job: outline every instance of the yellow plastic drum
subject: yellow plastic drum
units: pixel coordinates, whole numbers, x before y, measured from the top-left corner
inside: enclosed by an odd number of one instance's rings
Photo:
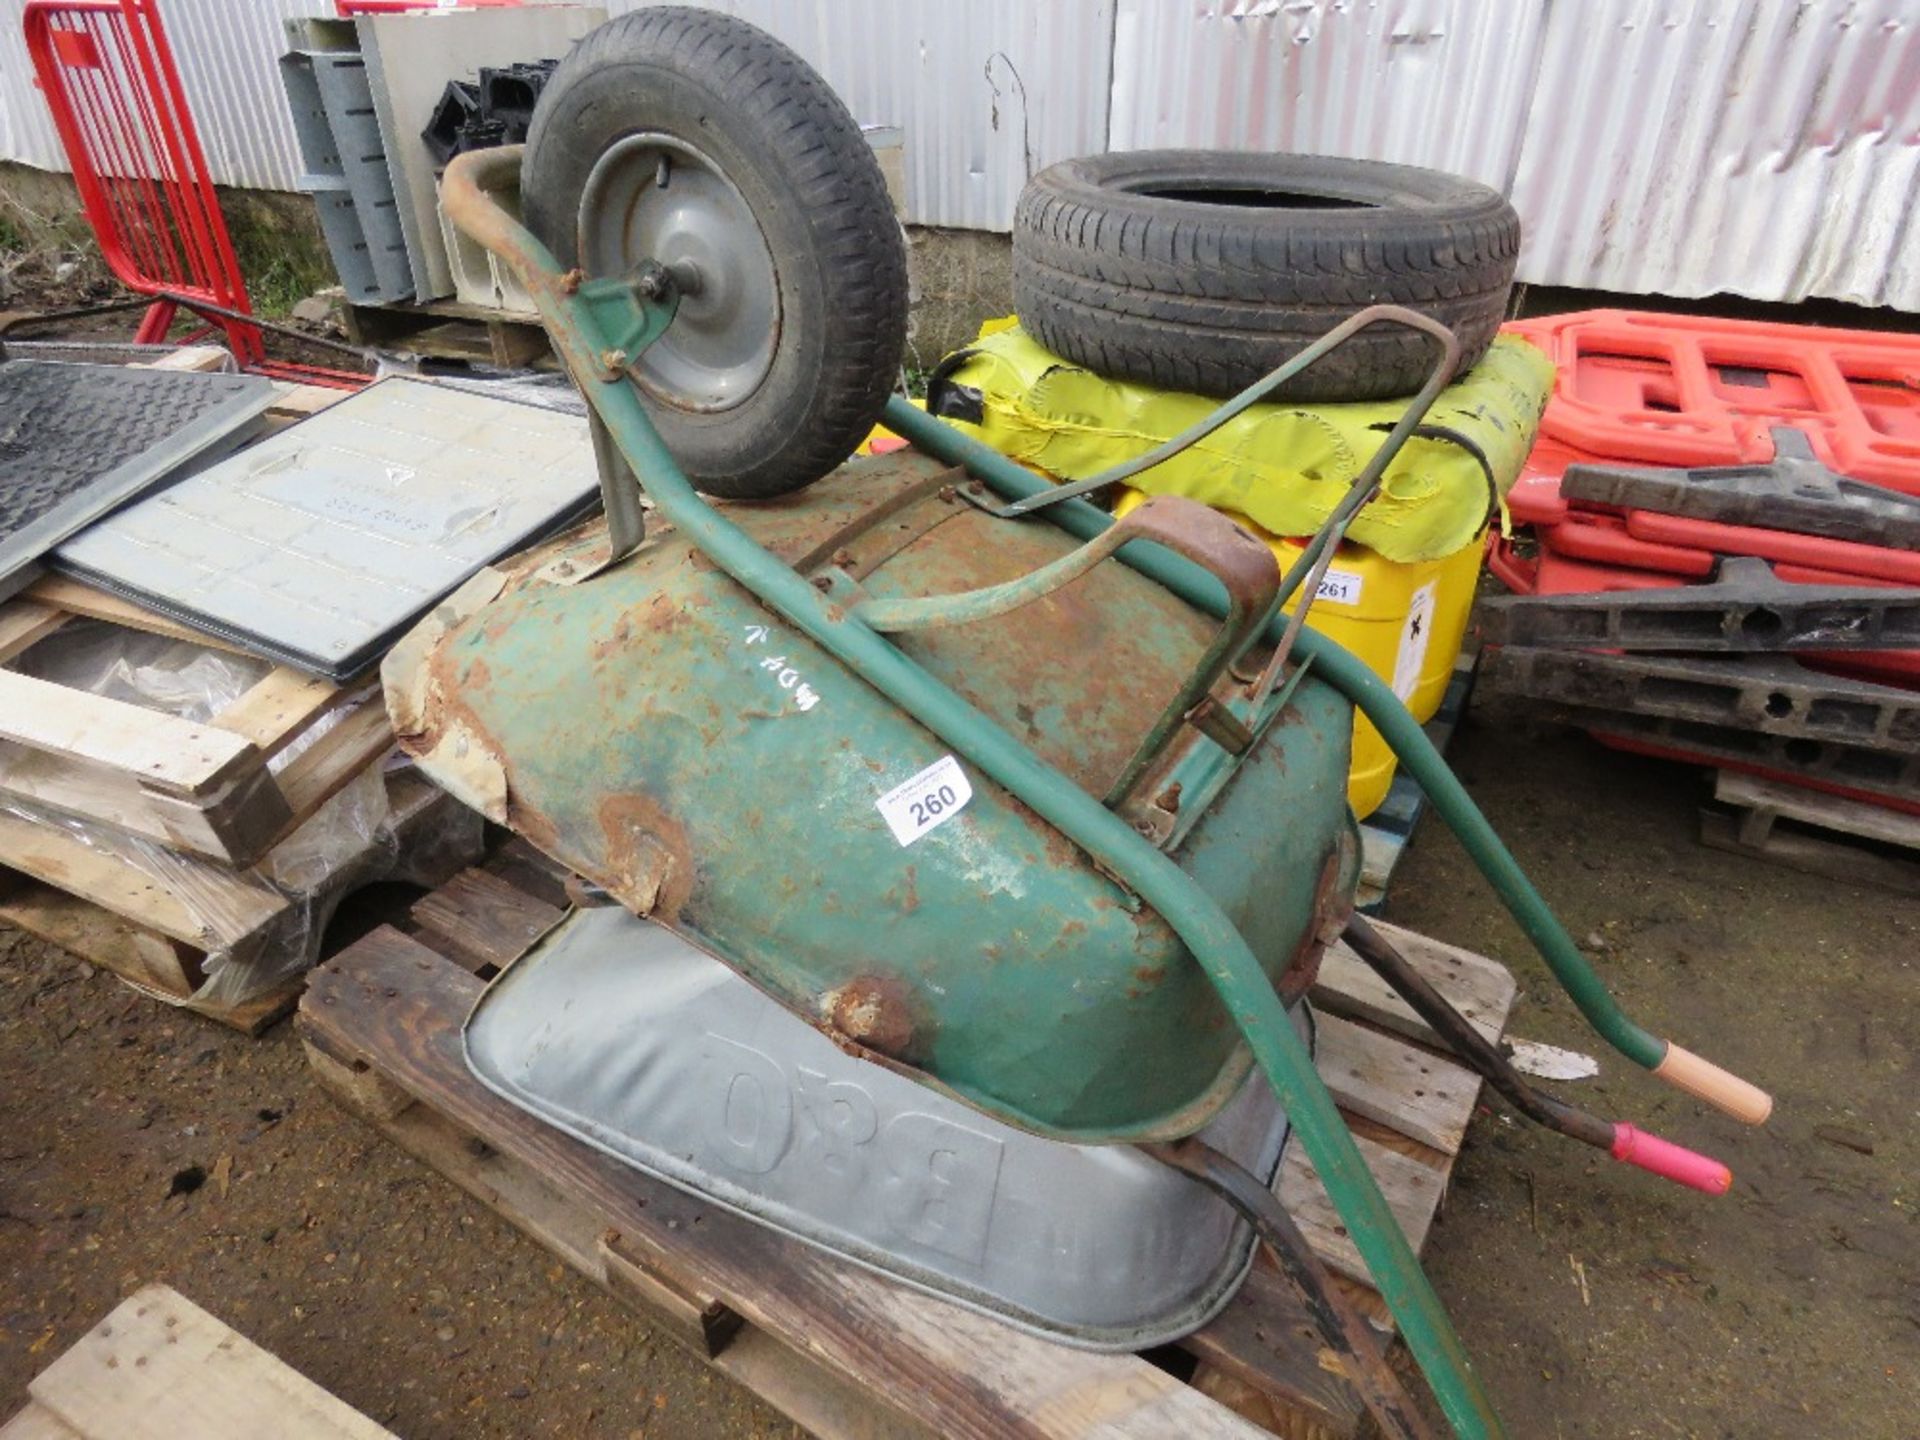
[[[1389,684],[1422,724],[1433,717],[1442,702],[1462,645],[1476,589],[1484,547],[1483,537],[1438,560],[1396,563],[1354,544],[1343,544],[1328,569],[1308,615],[1308,625],[1344,646]],[[1397,763],[1391,750],[1369,721],[1356,713],[1348,794],[1355,816],[1365,818],[1385,800]],[[1229,511],[1235,520],[1271,546],[1284,572],[1303,552],[1301,543],[1269,534],[1243,516]],[[1115,515],[1125,515],[1147,497],[1125,487],[1118,494]]]

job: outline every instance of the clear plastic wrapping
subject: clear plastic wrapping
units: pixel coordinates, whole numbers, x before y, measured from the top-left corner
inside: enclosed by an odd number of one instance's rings
[[[527,373],[507,375],[444,375],[382,370],[382,374],[390,373],[403,374],[450,389],[470,392],[585,417],[587,413],[587,403],[566,375],[558,373]]]
[[[141,987],[170,1000],[231,1007],[273,990],[315,963],[324,929],[341,897],[362,885],[386,878],[435,885],[479,856],[482,819],[428,786],[405,765],[392,770],[371,764],[253,866],[240,871],[120,830],[0,794],[0,813],[42,828],[44,845],[81,861],[89,880],[71,886],[79,894],[89,889],[126,917],[179,943],[178,975],[154,975]],[[273,668],[264,660],[94,622],[72,622],[28,651],[15,665],[25,673],[197,722],[210,721]],[[268,763],[280,769],[361,705],[382,703],[376,685],[317,721]]]

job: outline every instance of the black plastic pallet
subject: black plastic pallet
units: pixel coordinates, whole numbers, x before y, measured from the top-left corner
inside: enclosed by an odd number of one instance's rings
[[[1496,645],[1486,652],[1481,683],[1493,694],[1688,721],[1907,754],[1920,751],[1920,693],[1827,674],[1778,656],[1653,656]]]

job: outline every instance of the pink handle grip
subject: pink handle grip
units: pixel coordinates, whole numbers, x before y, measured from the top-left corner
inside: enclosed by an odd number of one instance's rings
[[[1639,1129],[1628,1123],[1616,1123],[1611,1151],[1613,1157],[1696,1190],[1715,1195],[1725,1194],[1733,1182],[1730,1169],[1718,1161]]]

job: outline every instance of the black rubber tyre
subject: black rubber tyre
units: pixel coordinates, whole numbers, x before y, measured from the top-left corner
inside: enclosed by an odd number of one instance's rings
[[[738,244],[767,262],[771,343],[728,374],[739,384],[719,402],[663,380],[641,381],[642,394],[665,443],[701,490],[725,498],[766,498],[796,491],[835,468],[864,440],[897,380],[905,342],[908,290],[904,242],[878,164],[853,117],[824,80],[786,46],[746,22],[699,8],[649,8],[614,19],[586,36],[545,86],[529,132],[522,172],[522,209],[529,227],[568,265],[582,264],[582,250],[605,249],[634,226],[646,193],[629,185],[624,206],[610,204],[589,224],[581,209],[592,176],[597,196],[608,192],[602,158],[656,143],[683,157],[712,192],[742,203],[753,224],[733,225],[724,209],[706,227],[721,248]],[[652,363],[665,364],[682,323],[693,326],[688,299]],[[621,273],[648,255],[629,254],[591,268]]]
[[[1484,353],[1504,315],[1520,234],[1519,217],[1499,192],[1470,180],[1412,167],[1310,156],[1198,151],[1119,152],[1055,164],[1031,179],[1019,200],[1013,234],[1015,306],[1024,328],[1045,347],[1102,375],[1206,395],[1227,396],[1246,387],[1360,307],[1391,302],[1424,312],[1455,329],[1469,365]],[[1437,357],[1433,340],[1410,330],[1376,326],[1365,330],[1277,393],[1300,400],[1378,399],[1418,390]]]

